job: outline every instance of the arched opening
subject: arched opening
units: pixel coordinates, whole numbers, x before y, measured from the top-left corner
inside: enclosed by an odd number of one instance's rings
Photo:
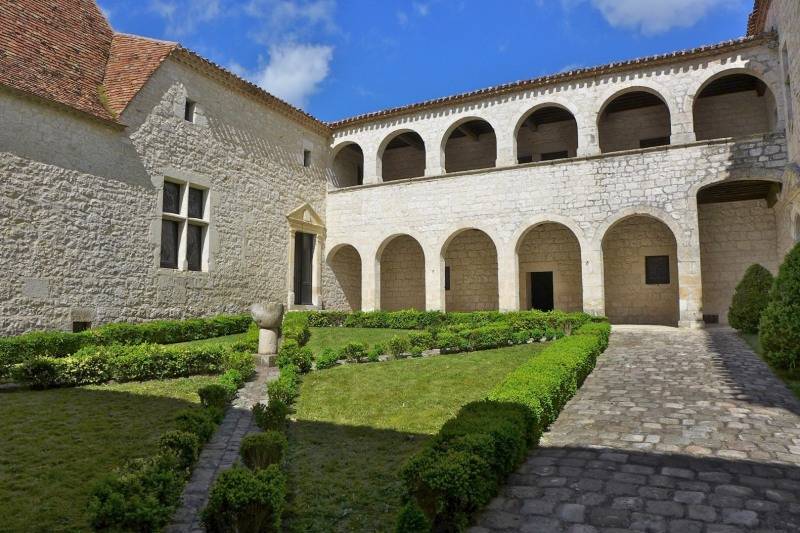
[[[498,265],[496,248],[493,241],[485,232],[475,229],[468,229],[455,234],[445,246],[442,254],[445,264],[445,306],[447,311],[470,311],[495,310],[499,309],[498,284]]]
[[[578,130],[575,118],[570,111],[558,106],[545,106],[528,113],[521,121],[516,131],[517,151],[517,163],[525,163],[561,159],[576,156],[578,145]]]
[[[363,184],[363,175],[364,161],[363,152],[360,146],[355,143],[350,143],[343,147],[335,154],[333,162],[334,180],[335,187],[349,187]]]
[[[612,99],[603,107],[598,120],[598,129],[600,149],[602,153],[666,145],[670,144],[671,127],[670,114],[668,107],[661,97],[651,92],[638,90],[624,93]]]
[[[652,324],[677,326],[679,318],[679,299],[677,245],[675,237],[667,225],[653,217],[642,215],[633,215],[618,222],[608,229],[602,242],[604,269],[605,304],[606,314],[612,323],[639,324]]]
[[[573,311],[581,311],[583,307],[581,264],[581,251],[579,241],[573,232],[562,224],[549,222],[537,225],[526,232],[518,243],[517,254],[519,267],[520,307],[526,309]]]
[[[773,207],[777,201],[780,184],[761,180],[744,180],[723,182],[702,188],[697,195],[703,306],[704,322],[728,324],[727,316],[735,288],[750,265],[757,263],[775,272],[779,258],[777,254],[778,233],[777,216]]]
[[[425,172],[426,162],[425,142],[417,132],[407,131],[395,135],[386,141],[381,153],[378,154],[381,162],[382,178],[384,182],[401,179],[423,176]]]
[[[444,143],[445,172],[455,172],[494,167],[496,162],[497,143],[494,129],[487,121],[479,119],[472,119],[459,123],[451,128]]]
[[[346,311],[361,311],[362,277],[362,264],[361,257],[357,250],[351,245],[344,245],[332,251],[332,255],[328,259],[328,264],[334,277],[331,294],[326,297],[326,307]]]
[[[777,119],[776,101],[772,93],[765,83],[756,77],[748,74],[737,73],[719,77],[709,82],[701,89],[694,102],[693,115],[695,135],[698,140],[743,136],[774,131]]]
[[[379,251],[380,273],[380,309],[387,311],[410,309],[425,310],[425,263],[423,250],[420,244],[413,237],[406,235],[399,235],[394,237]]]

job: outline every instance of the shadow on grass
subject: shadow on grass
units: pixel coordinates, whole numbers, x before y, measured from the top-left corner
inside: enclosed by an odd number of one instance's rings
[[[93,484],[128,459],[150,455],[156,450],[158,438],[163,432],[174,428],[174,417],[179,410],[200,405],[188,399],[200,379],[165,382],[57,389],[38,391],[20,389],[0,393],[0,531],[71,531],[88,529],[86,505]],[[143,390],[141,394],[132,393],[138,386]]]
[[[365,427],[340,425],[300,420],[290,424],[288,461],[289,483],[289,503],[285,519],[285,530],[294,532],[307,531],[312,532],[393,531],[403,492],[403,485],[399,475],[400,469],[407,459],[422,447],[431,436]]]

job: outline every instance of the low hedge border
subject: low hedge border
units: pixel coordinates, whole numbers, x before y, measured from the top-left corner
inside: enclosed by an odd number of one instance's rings
[[[248,313],[238,315],[220,315],[213,317],[182,320],[159,320],[140,323],[112,323],[78,333],[55,331],[33,332],[13,337],[0,338],[0,377],[8,376],[13,366],[34,358],[45,357],[63,357],[71,355],[85,347],[116,344],[135,345],[148,343],[169,344],[229,335],[247,331],[253,320]]]
[[[214,346],[178,347],[149,344],[131,346],[117,345],[107,346],[87,346],[70,356],[58,358],[48,357],[38,357],[30,359],[12,368],[12,376],[15,381],[36,388],[65,387],[102,383],[113,381],[121,382],[171,378],[202,374],[218,374],[231,369],[236,369],[243,375],[253,374],[255,363],[250,351],[240,351],[233,347]]]
[[[224,410],[251,374],[243,374],[240,369],[230,369],[219,377],[216,384],[209,385],[198,390],[202,405],[201,409],[186,409],[176,416],[177,429],[163,434],[159,440],[159,451],[151,457],[132,460],[95,484],[91,492],[88,508],[91,526],[94,530],[113,531],[158,531],[168,524],[181,500],[183,489],[205,443],[209,441],[224,415]]]
[[[573,335],[556,341],[514,371],[483,400],[465,405],[453,419],[449,420],[427,446],[407,462],[402,471],[407,494],[406,504],[401,511],[395,530],[406,533],[428,531],[456,531],[467,527],[470,516],[484,506],[497,492],[499,486],[524,458],[531,447],[537,444],[542,433],[555,419],[560,411],[594,367],[597,358],[607,346],[611,327],[605,323],[587,323],[576,330]]]

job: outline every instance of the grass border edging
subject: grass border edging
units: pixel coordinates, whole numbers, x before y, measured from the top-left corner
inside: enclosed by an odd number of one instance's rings
[[[577,329],[574,335],[556,341],[514,371],[483,400],[465,405],[453,419],[449,420],[426,448],[409,460],[402,471],[407,491],[407,501],[400,514],[396,531],[405,533],[429,531],[451,531],[466,528],[471,515],[483,507],[497,492],[500,485],[524,458],[531,447],[537,445],[542,434],[593,369],[597,358],[607,347],[611,327],[608,323],[588,323]]]

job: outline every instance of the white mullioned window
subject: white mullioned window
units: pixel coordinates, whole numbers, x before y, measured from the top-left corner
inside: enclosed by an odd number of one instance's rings
[[[209,189],[191,182],[166,178],[163,185],[162,195],[160,267],[185,271],[208,271],[209,259],[208,233],[210,222],[210,212]]]

